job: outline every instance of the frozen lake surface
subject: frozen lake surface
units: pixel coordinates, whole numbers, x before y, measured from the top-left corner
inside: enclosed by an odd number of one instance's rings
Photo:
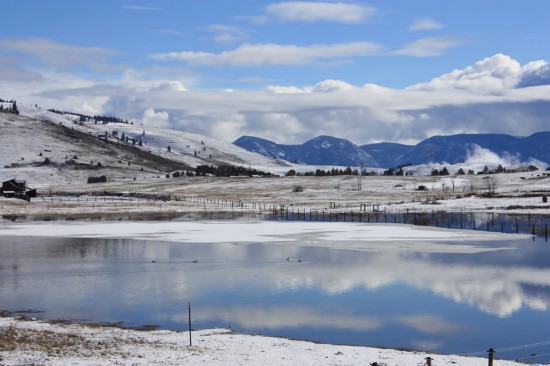
[[[329,343],[419,349],[436,352],[466,354],[485,351],[491,347],[499,349],[548,341],[547,326],[550,315],[550,248],[546,242],[518,235],[439,229],[387,224],[276,222],[127,222],[18,224],[2,227],[0,231],[0,309],[15,311],[26,307],[45,312],[32,315],[39,318],[79,320],[95,322],[123,322],[128,326],[156,325],[165,329],[183,330],[187,328],[187,304],[192,302],[193,328],[230,327],[244,333],[282,336]],[[550,352],[547,342],[539,347],[499,353],[497,357],[512,359]],[[549,362],[550,357],[537,357],[533,362]]]

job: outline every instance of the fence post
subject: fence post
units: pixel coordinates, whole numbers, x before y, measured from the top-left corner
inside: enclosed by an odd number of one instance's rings
[[[489,353],[488,358],[488,366],[493,366],[494,354],[496,351],[492,348],[486,351]]]
[[[188,308],[188,320],[189,338],[189,346],[192,346],[191,326],[191,306],[189,301]]]

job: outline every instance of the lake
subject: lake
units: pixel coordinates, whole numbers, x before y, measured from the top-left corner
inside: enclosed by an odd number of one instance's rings
[[[29,236],[4,232],[0,237],[0,309],[11,311],[34,309],[30,317],[92,322],[120,322],[129,327],[156,325],[163,329],[186,330],[188,326],[188,304],[192,303],[192,328],[229,327],[243,333],[279,336],[329,343],[429,350],[434,352],[484,355],[490,347],[497,349],[496,357],[544,363],[550,361],[550,343],[547,329],[550,322],[550,245],[540,238],[534,241],[510,234],[506,240],[460,241],[437,240],[437,251],[425,246],[421,239],[406,245],[399,239],[372,240],[366,250],[344,249],[329,242],[338,242],[336,234],[324,240],[330,244],[278,242],[268,235],[263,241],[240,243],[237,239],[215,242],[198,242],[197,228],[184,226],[191,240],[186,242],[145,238],[130,239],[97,237]],[[309,241],[313,237],[296,235],[294,240]],[[385,228],[390,235],[398,227],[387,224]],[[480,250],[463,250],[458,248],[471,245]],[[539,343],[538,347],[519,347]],[[72,227],[57,230],[71,232]]]

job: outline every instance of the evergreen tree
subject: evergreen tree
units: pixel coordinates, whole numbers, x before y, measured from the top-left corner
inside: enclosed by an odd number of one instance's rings
[[[12,104],[11,112],[17,115],[19,115],[19,111],[17,107],[16,101],[14,100]]]

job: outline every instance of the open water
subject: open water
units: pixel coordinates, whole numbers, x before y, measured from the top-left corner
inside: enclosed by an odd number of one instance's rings
[[[4,237],[0,238],[0,310],[16,311],[32,309],[28,317],[93,322],[119,322],[128,327],[154,325],[164,329],[187,330],[190,303],[193,328],[229,327],[244,333],[280,336],[331,343],[429,350],[436,352],[485,355],[490,347],[497,350],[496,357],[541,363],[550,361],[550,301],[550,245],[543,238],[490,242],[481,245],[510,249],[471,254],[411,252],[403,253],[392,249],[397,243],[387,242],[388,251],[362,252],[309,247],[258,244],[195,244],[112,239]]]

